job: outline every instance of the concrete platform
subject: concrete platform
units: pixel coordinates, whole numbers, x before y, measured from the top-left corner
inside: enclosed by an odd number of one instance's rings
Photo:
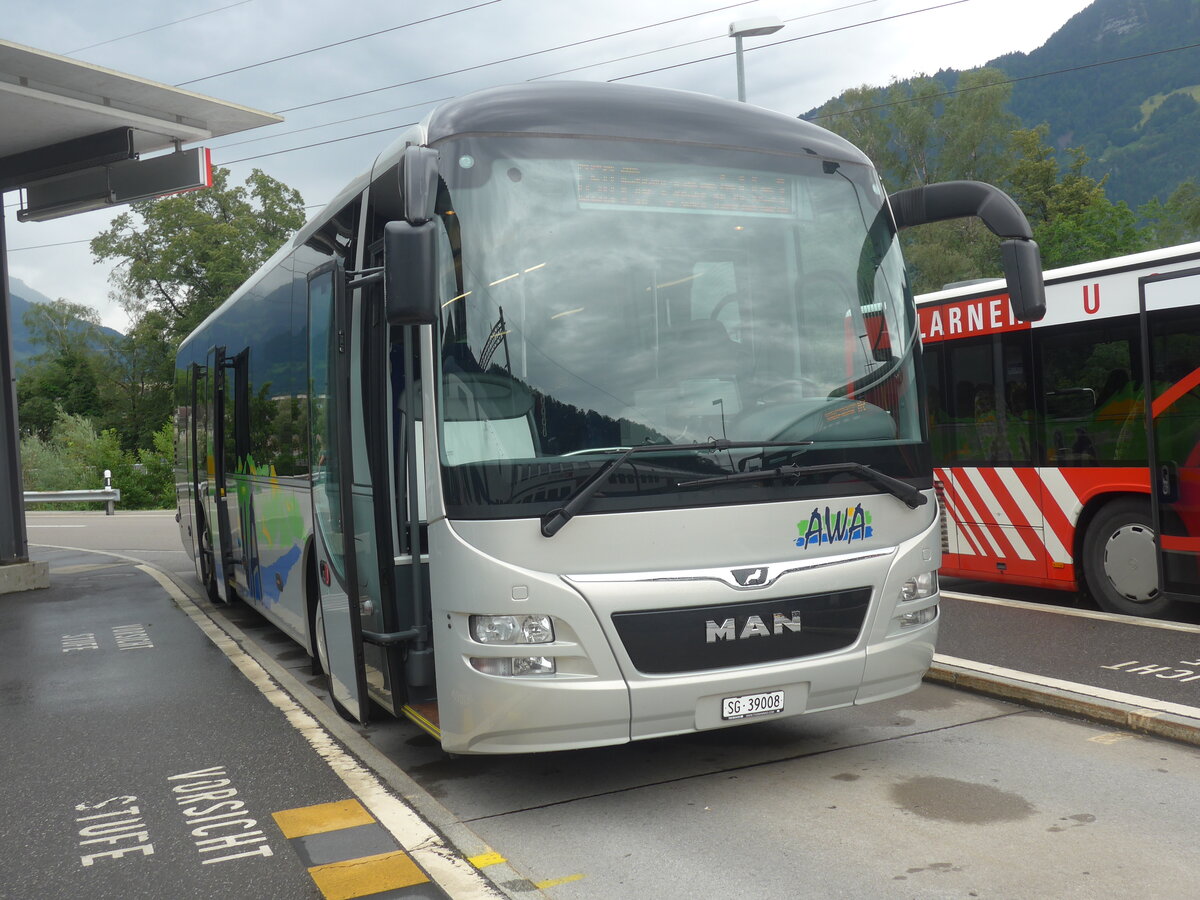
[[[50,584],[48,563],[44,561],[31,561],[0,566],[0,595],[49,588]]]

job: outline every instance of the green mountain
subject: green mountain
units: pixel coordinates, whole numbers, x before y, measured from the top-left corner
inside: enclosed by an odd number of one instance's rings
[[[1097,179],[1107,174],[1106,190],[1110,200],[1126,202],[1135,209],[1156,195],[1164,201],[1179,182],[1199,174],[1195,149],[1200,140],[1200,25],[1200,4],[1193,0],[1097,0],[1066,23],[1040,48],[1028,54],[1010,54],[989,62],[1015,79],[1029,78],[1014,84],[1011,108],[1028,128],[1044,122],[1050,125],[1050,139],[1058,149],[1082,146],[1092,161],[1088,173]],[[1028,76],[1063,70],[1071,71],[1034,78]]]
[[[1013,78],[1011,110],[1027,129],[1047,123],[1050,143],[1060,151],[1082,146],[1091,160],[1086,173],[1097,179],[1107,176],[1105,190],[1112,201],[1124,201],[1135,209],[1156,195],[1164,201],[1180,182],[1199,175],[1195,150],[1200,140],[1200,3],[1195,0],[1094,0],[1033,52],[1008,54],[985,63]],[[934,77],[949,88],[957,82],[960,70],[941,70]]]

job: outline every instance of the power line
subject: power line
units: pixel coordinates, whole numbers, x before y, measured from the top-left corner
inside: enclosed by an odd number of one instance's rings
[[[556,77],[588,69],[619,62],[623,62],[633,59],[720,39],[727,39],[728,35],[718,35],[711,37],[698,39],[682,43],[598,62],[592,63],[553,73],[537,76],[528,80],[533,81]],[[880,0],[860,0],[858,2],[783,20],[786,23],[793,22],[880,2]]]
[[[241,72],[324,50],[441,19],[495,4],[502,0],[486,0],[474,5],[418,20],[300,51],[189,80],[177,83],[176,88],[234,73]]]
[[[695,17],[746,5],[755,0],[743,0],[743,2],[649,25],[640,26],[622,31],[560,46],[490,63],[482,64],[454,71],[431,76],[404,83],[371,90],[279,111],[288,112],[359,96],[430,80],[446,75],[469,71],[509,61],[547,53],[552,51],[594,42],[611,37],[627,34]],[[319,147],[367,136],[398,130],[414,123],[400,125],[346,136],[228,161],[222,161],[221,165],[232,165],[284,154],[291,152]],[[809,34],[763,46],[764,47],[793,42],[877,23],[961,4],[970,0],[952,0],[947,3],[876,19]],[[861,0],[844,6],[808,14],[789,20],[794,21],[866,5],[876,0]],[[722,54],[708,59],[717,59],[731,54]],[[616,78],[611,81],[623,80],[623,78]],[[635,74],[624,78],[637,77]],[[687,66],[692,63],[682,63]],[[701,40],[713,40],[710,38]],[[707,60],[695,60],[701,62]]]
[[[1102,61],[1018,77],[994,82],[969,88],[949,90],[933,96],[947,96],[988,87],[1071,73],[1078,71],[1083,71],[1124,62],[1134,61],[1159,55],[1193,49],[1200,46],[1200,42],[1187,45]],[[403,124],[359,133],[284,149],[277,151],[226,161],[219,163],[227,166],[236,164],[318,147],[397,130],[410,126],[415,123],[407,123]],[[813,37],[825,35],[894,19],[954,6],[967,1],[968,0],[953,0],[953,2],[946,3],[868,21],[804,35],[770,44],[760,46],[753,49],[764,49]],[[666,24],[684,19],[745,5],[753,0],[746,1],[696,14],[651,25],[642,26],[591,39],[544,50],[511,58],[517,59],[549,52],[553,50],[576,46],[601,40],[607,37],[617,36],[654,27],[658,25]],[[869,111],[897,106],[905,103],[916,102],[910,99],[895,101],[835,113],[831,113],[813,117],[813,121],[840,115],[846,115],[854,112]],[[610,80],[616,81],[651,73],[693,64],[731,55],[727,53],[716,56],[675,65],[621,77]],[[412,105],[378,113],[374,113],[359,117],[354,117],[336,122],[325,123],[322,125],[304,129],[297,129],[294,133],[356,120],[362,118],[368,118],[375,115],[381,115],[387,112],[396,111],[420,106],[425,104],[412,104]],[[861,2],[850,4],[846,6],[798,17],[797,19],[808,18],[826,13],[868,4],[878,0],[861,0]],[[457,71],[468,71],[489,65],[493,65],[510,60],[502,60]],[[38,249],[42,246],[48,247],[61,245],[41,245],[37,247],[9,248],[13,251],[28,249]],[[62,245],[74,243],[84,243],[84,240],[74,242],[66,242]],[[326,100],[314,105],[332,102],[334,100]],[[439,76],[430,76],[423,80],[430,80]],[[457,72],[448,72],[443,74],[457,74]],[[441,102],[435,100],[427,103]],[[249,143],[250,141],[238,142],[240,143]],[[388,88],[381,88],[377,90],[384,90]],[[244,3],[250,0],[243,0]],[[795,21],[795,18],[788,21]]]
[[[271,157],[301,150],[313,148],[351,140],[358,138],[386,133],[415,125],[414,122],[389,127],[326,140],[296,147],[269,152],[234,160],[222,161],[218,164],[225,166]]]
[[[142,35],[174,25],[189,21],[252,2],[252,0],[239,0],[237,2],[151,27],[68,51],[62,55],[67,56],[87,50],[124,40],[128,38]]]
[[[32,250],[44,249],[79,244],[90,243],[92,239],[83,239],[81,240],[76,240],[53,243],[12,248],[8,248],[9,253]]]
[[[1187,45],[1125,57],[1024,76],[973,87],[951,90],[933,96],[946,96],[1003,84],[1054,76],[1106,66],[1200,47],[1200,42]],[[244,158],[221,163],[223,165],[230,165],[312,148],[407,127],[409,125],[400,125],[390,128],[361,133]],[[912,98],[887,103],[813,117],[813,120],[851,113],[885,108],[915,102]]]
[[[276,111],[276,115],[363,96],[397,88],[412,85],[505,63],[528,58],[629,34],[747,5],[758,0],[742,0],[740,2],[692,14],[599,36],[475,65],[386,86],[296,106]]]
[[[236,146],[273,139],[360,120],[431,105],[453,99],[452,95],[380,111],[291,130],[229,143],[214,146],[213,150],[225,150]]]
[[[968,2],[971,0],[951,0],[945,3],[858,23],[847,25],[760,45],[750,48],[746,52],[762,50],[780,46],[798,41],[831,34],[945,8]],[[711,56],[609,79],[610,82],[620,81],[724,58],[735,55],[736,50]]]

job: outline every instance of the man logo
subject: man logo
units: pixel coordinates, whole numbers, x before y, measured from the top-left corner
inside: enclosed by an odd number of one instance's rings
[[[775,613],[771,616],[769,625],[759,615],[749,615],[739,629],[735,618],[728,618],[719,623],[713,620],[706,620],[706,643],[740,640],[755,637],[764,637],[777,636],[785,633],[799,633],[802,629],[800,612],[792,610],[791,617],[781,613]]]
[[[739,585],[745,587],[756,586],[760,586],[766,583],[768,576],[768,571],[765,566],[764,567],[750,568],[731,570],[731,574]]]

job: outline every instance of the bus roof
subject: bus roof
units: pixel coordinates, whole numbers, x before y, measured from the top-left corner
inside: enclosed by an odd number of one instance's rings
[[[706,144],[790,154],[805,154],[871,166],[867,157],[850,142],[812,123],[777,112],[700,93],[624,84],[564,81],[494,87],[449,100],[433,110],[422,124],[422,143],[430,145],[468,134],[543,135],[621,138]],[[396,163],[413,138],[405,135],[380,154],[373,171],[377,173]]]

